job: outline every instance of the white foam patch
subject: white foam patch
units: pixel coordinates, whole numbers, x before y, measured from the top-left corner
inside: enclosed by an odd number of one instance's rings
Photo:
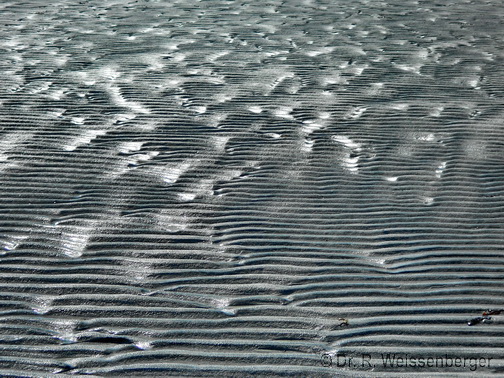
[[[211,54],[206,57],[206,60],[209,62],[214,62],[220,58],[229,54],[230,54],[230,51],[225,51],[222,51]]]
[[[441,177],[443,173],[446,168],[447,164],[447,162],[442,162],[437,168],[435,172],[436,176],[438,179],[441,178]]]
[[[231,316],[237,315],[236,314],[236,310],[234,309],[229,309],[228,308],[220,310],[225,314]]]
[[[231,302],[229,299],[225,298],[222,298],[218,299],[212,300],[212,303],[215,307],[220,309],[225,308],[229,306]]]
[[[48,94],[47,92],[47,97],[53,100],[61,100],[64,98],[67,91],[66,89],[52,89]]]
[[[48,111],[47,114],[48,115],[54,118],[62,118],[62,117],[66,110],[63,108],[59,108],[61,109],[56,109],[53,111]]]
[[[227,315],[233,316],[236,315],[236,310],[229,308],[231,301],[228,299],[215,299],[217,300],[212,301],[214,306],[222,312]]]
[[[479,88],[478,86],[480,82],[479,77],[472,77],[474,78],[467,79],[466,84],[467,82],[467,85],[473,88]]]
[[[264,135],[274,139],[277,139],[281,138],[282,135],[277,133],[265,133]]]
[[[192,106],[188,108],[194,112],[201,114],[206,113],[207,109],[207,107],[205,106]]]
[[[20,167],[21,166],[18,162],[12,161],[8,161],[8,156],[0,152],[0,172],[3,172],[9,169],[15,169]]]
[[[367,109],[366,107],[356,107],[351,109],[344,115],[345,120],[346,119],[357,119],[361,117],[362,115]]]
[[[344,157],[342,161],[342,166],[352,173],[357,173],[358,171],[358,165],[359,157],[357,156],[352,158],[349,153],[344,156]]]
[[[144,162],[149,160],[159,155],[159,151],[149,151],[148,153],[144,154],[136,154],[133,156],[136,160],[138,162]]]
[[[216,179],[219,181],[230,181],[236,178],[243,176],[243,171],[239,169],[228,169],[223,171]],[[256,168],[256,166],[254,166],[254,161],[247,164],[247,166]],[[209,187],[208,182],[207,182],[205,190]],[[213,192],[212,190],[212,194],[215,194],[214,190]],[[259,165],[258,164],[258,162],[255,162],[255,164]],[[203,186],[200,187],[203,188]]]
[[[408,109],[409,108],[409,104],[405,103],[396,103],[389,106],[392,108],[392,109],[404,111]]]
[[[83,125],[85,121],[85,118],[83,117],[73,117],[71,120],[72,123],[79,125]]]
[[[306,52],[305,54],[310,57],[313,57],[321,55],[331,53],[333,50],[334,52],[335,47],[322,47],[317,49],[316,49]]]
[[[92,86],[96,84],[96,80],[89,79],[91,80],[83,80],[82,83],[83,84],[87,86]]]
[[[177,53],[173,55],[171,60],[176,63],[178,63],[182,62],[187,58],[187,54],[181,53]]]
[[[105,130],[85,130],[82,135],[81,135],[77,137],[72,141],[68,144],[62,148],[66,151],[73,151],[79,147],[88,144],[99,136],[107,134]]]
[[[303,125],[301,129],[301,132],[307,135],[311,134],[313,132],[323,128],[325,126],[321,123],[319,123],[312,120],[307,120],[303,122]]]
[[[59,56],[53,60],[54,64],[59,67],[62,67],[67,64],[70,59],[69,56],[63,56],[61,55]]]
[[[195,199],[197,195],[196,193],[179,193],[178,196],[179,200],[183,202],[187,202],[191,201]]]
[[[27,93],[34,94],[35,94],[46,91],[51,87],[52,83],[53,82],[37,82],[37,83],[27,86]]]
[[[314,141],[310,139],[305,139],[301,148],[302,151],[305,152],[311,152],[314,144]]]
[[[39,296],[35,298],[34,299],[34,304],[32,307],[33,311],[37,314],[44,314],[48,312],[52,307],[52,303],[54,299],[54,297],[50,296]]]
[[[183,42],[177,42],[173,41],[175,42],[169,42],[162,45],[161,47],[168,50],[173,51],[178,50],[179,48],[178,46]]]
[[[56,338],[67,342],[77,342],[77,336],[75,330],[77,326],[77,321],[73,320],[64,319],[62,320],[56,320],[50,323],[53,327],[57,334]]]
[[[151,151],[142,154],[140,153],[131,155],[120,159],[113,169],[108,169],[105,173],[108,179],[115,179],[120,176],[129,172],[134,169],[141,164],[150,160],[159,155],[159,151]],[[159,169],[156,170],[157,167],[151,167],[150,171],[155,171],[155,175],[159,175]],[[133,152],[126,147],[122,150],[125,152]]]
[[[147,350],[152,349],[152,343],[148,341],[140,341],[134,344],[138,349],[143,350]]]
[[[264,111],[263,110],[260,106],[251,106],[247,109],[251,112],[258,114]]]
[[[217,102],[222,103],[230,101],[235,97],[234,94],[230,93],[219,93],[214,96],[214,97]]]
[[[209,68],[194,68],[192,69],[188,69],[187,72],[188,75],[202,76],[202,79],[204,79],[214,75],[214,73],[213,69]]]
[[[165,88],[177,88],[181,86],[185,81],[181,79],[175,78],[177,79],[171,79],[167,80],[164,82],[165,86]]]
[[[420,75],[420,70],[423,65],[423,63],[409,64],[398,64],[393,62],[394,66],[403,71],[410,72]]]
[[[193,201],[196,197],[201,196],[210,196],[214,195],[213,187],[214,185],[214,180],[210,179],[202,179],[197,183],[193,184],[193,186],[190,191],[178,194],[178,199],[183,202]],[[233,178],[235,174],[239,175],[242,173],[238,170],[228,170],[222,177],[222,179],[229,179]]]
[[[12,235],[14,236],[10,236],[5,240],[0,241],[0,244],[4,250],[9,251],[15,250],[22,242],[28,238],[28,235]]]
[[[330,138],[334,141],[343,145],[346,150],[342,158],[341,164],[344,169],[354,174],[358,172],[358,164],[360,157],[356,156],[352,157],[352,152],[360,152],[362,149],[362,145],[356,142],[345,136],[339,135],[335,135]]]
[[[119,170],[115,173],[115,176],[121,175],[125,173],[130,169],[131,169],[131,166],[137,166],[140,164],[150,160],[154,157],[160,154],[159,153],[158,151],[150,151],[150,152],[143,154],[135,154],[131,156],[126,159],[124,168],[123,168]]]
[[[492,61],[496,60],[495,59],[495,58],[494,54],[489,52],[483,51],[481,51],[481,54],[485,60]]]
[[[119,106],[128,108],[132,110],[133,112],[143,114],[149,114],[150,110],[145,107],[141,104],[137,102],[127,100],[123,97],[121,93],[120,88],[112,85],[108,85],[107,90],[111,98],[112,102]]]
[[[165,68],[165,64],[163,61],[163,56],[159,54],[143,54],[139,57],[139,61],[148,65],[147,70],[148,71],[160,71]]]
[[[294,119],[294,117],[290,114],[293,110],[293,108],[284,106],[286,107],[281,107],[273,111],[273,115],[274,115],[277,117],[288,119]]]
[[[435,117],[439,117],[444,109],[444,107],[442,106],[439,106],[432,108],[430,112],[429,111],[429,116]]]
[[[378,265],[385,265],[387,262],[387,260],[383,258],[367,258],[367,261],[371,261]]]
[[[208,125],[212,127],[219,128],[221,127],[223,121],[227,118],[228,114],[219,112],[212,112],[212,114],[207,116],[206,117],[205,121]]]
[[[366,91],[367,94],[371,96],[375,96],[379,95],[382,91],[384,87],[384,83],[379,82],[377,83],[372,83],[370,88],[367,90]]]
[[[333,74],[335,75],[327,76],[319,78],[319,81],[322,86],[332,85],[336,84],[341,85],[345,85],[349,83],[347,79],[343,77],[338,74]]]
[[[422,134],[417,137],[418,140],[421,141],[431,142],[436,141],[437,138],[436,137],[433,133],[430,133],[426,134]]]
[[[106,66],[97,70],[96,75],[99,79],[104,79],[110,81],[114,81],[118,79],[121,75],[121,74],[115,67],[111,66]]]
[[[122,113],[115,116],[113,122],[119,122],[124,123],[132,120],[136,118],[138,116],[134,113]]]
[[[423,203],[428,206],[432,205],[434,202],[434,198],[430,197],[424,197],[422,200]]]
[[[216,84],[218,85],[222,84],[226,84],[226,80],[225,76],[211,76],[205,78],[205,81],[212,84]]]
[[[73,258],[77,258],[82,256],[83,252],[87,246],[90,237],[93,230],[93,227],[76,227],[69,230],[64,230],[61,234],[61,241],[62,249],[63,253],[69,257]]]
[[[270,85],[270,91],[274,90],[275,88],[281,84],[284,80],[288,78],[292,78],[295,76],[294,73],[289,72],[287,73],[286,73],[277,77]]]
[[[263,55],[267,57],[272,57],[277,56],[283,54],[287,54],[290,52],[287,50],[279,50],[277,51],[272,51],[264,52]],[[276,59],[285,60],[284,57],[280,57]]]
[[[122,153],[128,153],[134,151],[138,151],[142,148],[143,142],[125,142],[120,144],[118,150]]]
[[[148,121],[137,123],[139,124],[135,125],[136,129],[141,131],[148,132],[155,130],[159,125],[156,121],[152,120],[146,120]]]
[[[342,144],[347,148],[351,149],[355,149],[357,151],[361,151],[362,147],[363,146],[359,143],[355,142],[349,138],[345,136],[339,135],[335,135],[331,137],[332,140],[338,143]]]

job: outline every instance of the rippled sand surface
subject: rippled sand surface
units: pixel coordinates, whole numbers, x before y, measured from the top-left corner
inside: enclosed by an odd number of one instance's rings
[[[501,1],[329,1],[59,0],[51,2],[19,0],[0,3],[0,272],[0,376],[74,375],[267,377],[282,376],[447,376],[504,374],[504,312],[472,326],[466,324],[488,310],[504,309],[504,6]],[[421,358],[445,361],[443,366],[419,366]],[[382,360],[396,354],[390,367]]]

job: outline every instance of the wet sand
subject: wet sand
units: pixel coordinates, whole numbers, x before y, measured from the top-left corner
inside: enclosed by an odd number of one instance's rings
[[[4,2],[0,6],[0,62],[2,77],[0,88],[0,376],[84,375],[265,377],[282,376],[486,376],[503,373],[504,313],[469,327],[467,323],[489,309],[504,309],[504,105],[504,7],[501,2],[369,1],[79,1],[59,0],[51,4],[35,1]],[[428,367],[428,358],[440,361]]]

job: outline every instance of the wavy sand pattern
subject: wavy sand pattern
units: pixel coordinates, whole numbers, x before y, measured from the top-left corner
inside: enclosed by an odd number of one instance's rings
[[[500,1],[330,1],[60,0],[52,3],[20,0],[0,3],[0,62],[3,82],[0,86],[0,376],[86,375],[159,376],[371,376],[504,374],[504,314],[469,328],[466,323],[486,310],[504,308],[504,52],[504,7]],[[485,366],[415,366],[411,362],[385,367],[380,359],[384,352],[436,358],[491,358]]]

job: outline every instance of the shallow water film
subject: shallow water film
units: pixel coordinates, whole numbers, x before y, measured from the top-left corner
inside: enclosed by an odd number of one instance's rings
[[[55,0],[5,1],[0,4],[0,373],[1,377],[85,376],[302,377],[487,376],[504,374],[504,4],[491,1],[193,0]]]

